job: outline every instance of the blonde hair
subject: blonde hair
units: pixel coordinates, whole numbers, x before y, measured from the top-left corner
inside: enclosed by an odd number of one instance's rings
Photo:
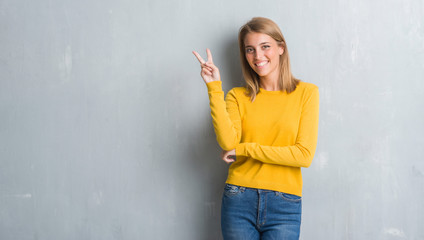
[[[261,17],[255,17],[240,28],[238,37],[242,70],[245,81],[247,85],[246,87],[247,91],[245,95],[250,96],[252,103],[255,99],[260,89],[260,79],[258,74],[252,69],[247,61],[244,42],[246,35],[253,32],[266,34],[274,39],[278,44],[284,48],[284,51],[279,60],[279,86],[280,90],[290,93],[296,89],[296,87],[300,80],[295,78],[292,74],[290,65],[289,54],[286,42],[280,29],[276,23],[269,19]]]

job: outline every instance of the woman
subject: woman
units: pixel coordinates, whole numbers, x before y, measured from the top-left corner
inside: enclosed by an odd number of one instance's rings
[[[207,62],[197,52],[193,52],[201,64],[201,76],[207,85],[213,122],[218,143],[223,149],[222,159],[227,163],[231,163],[222,202],[221,223],[224,239],[299,239],[301,218],[301,207],[302,185],[301,167],[309,167],[315,152],[318,132],[319,94],[317,86],[295,79],[291,73],[288,50],[285,40],[278,26],[272,20],[257,17],[251,20],[240,28],[239,37],[240,56],[243,74],[247,86],[243,88],[234,88],[229,91],[225,100],[218,68],[214,65],[211,52],[207,49]]]

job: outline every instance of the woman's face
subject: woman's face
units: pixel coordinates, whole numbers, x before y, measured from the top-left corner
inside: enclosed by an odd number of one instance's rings
[[[285,49],[277,43],[273,38],[266,34],[260,33],[252,32],[247,34],[244,40],[245,51],[245,55],[248,62],[251,68],[259,75],[261,79],[266,78],[274,78],[278,79],[279,69],[279,61],[280,55],[282,55]]]

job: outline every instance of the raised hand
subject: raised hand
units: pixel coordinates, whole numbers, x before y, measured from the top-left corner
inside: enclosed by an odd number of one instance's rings
[[[201,64],[201,75],[206,84],[207,83],[214,81],[220,81],[220,76],[219,69],[214,65],[211,52],[208,48],[207,51],[207,61],[205,62],[201,56],[195,51],[193,51],[193,53]]]

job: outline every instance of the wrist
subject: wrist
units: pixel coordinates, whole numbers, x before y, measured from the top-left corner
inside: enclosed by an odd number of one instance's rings
[[[217,81],[213,81],[206,83],[207,89],[208,87],[208,92],[215,91],[222,91],[222,82],[219,80],[215,80]]]
[[[245,152],[245,145],[247,144],[243,143],[239,143],[236,147],[235,150],[235,154],[238,156],[247,156]]]

